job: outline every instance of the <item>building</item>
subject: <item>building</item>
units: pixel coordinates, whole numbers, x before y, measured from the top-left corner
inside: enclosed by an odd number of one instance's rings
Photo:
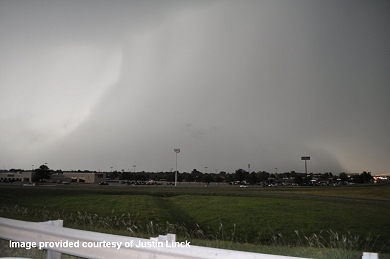
[[[1,172],[0,173],[0,181],[3,182],[12,182],[16,181],[25,182],[31,182],[32,180],[32,171],[13,171],[11,172],[7,171],[3,171]]]
[[[51,181],[53,182],[57,182],[62,183],[60,182],[65,182],[90,183],[94,183],[105,182],[106,180],[106,173],[98,172],[62,172],[64,173],[56,174],[52,174],[51,177]]]

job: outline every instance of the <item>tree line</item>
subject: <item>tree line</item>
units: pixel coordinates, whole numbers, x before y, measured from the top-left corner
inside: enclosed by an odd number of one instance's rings
[[[330,172],[316,174],[312,173],[308,174],[300,173],[293,171],[281,173],[270,173],[265,171],[251,172],[242,169],[238,169],[233,173],[222,171],[218,173],[204,173],[195,169],[190,172],[177,172],[177,181],[182,182],[207,183],[205,184],[214,183],[247,184],[251,185],[260,184],[276,184],[288,179],[290,183],[301,185],[304,184],[310,184],[314,181],[344,182],[361,183],[366,183],[372,181],[371,172],[364,171],[360,174],[348,175],[347,173],[343,172],[338,175],[335,175]],[[106,172],[107,178],[112,180],[131,181],[164,181],[171,182],[175,181],[175,172],[172,171],[168,172],[133,172],[121,170],[119,171]],[[49,169],[47,165],[41,165],[40,167],[34,170],[32,180],[35,182],[49,180],[52,173],[62,173],[61,169],[56,171]],[[20,169],[10,169],[9,172],[24,171]],[[83,171],[79,170],[75,172],[95,172],[93,171],[85,170]]]
[[[275,184],[283,182],[287,179],[292,183],[300,185],[304,184],[308,185],[314,182],[314,180],[318,182],[324,181],[333,182],[342,182],[365,183],[370,182],[373,178],[370,172],[365,171],[361,174],[349,175],[343,172],[338,175],[335,175],[330,172],[316,174],[312,173],[307,175],[303,173],[298,173],[294,171],[282,173],[270,173],[265,171],[251,172],[242,169],[238,169],[233,173],[229,173],[222,171],[217,174],[215,173],[205,173],[201,172],[194,168],[190,173],[185,172],[181,173],[177,173],[177,181],[182,182],[207,183],[205,184],[214,183],[247,184],[251,185],[260,184]],[[175,181],[175,172],[123,172],[116,172],[107,173],[107,177],[113,180],[116,179],[124,181],[147,181],[151,180],[158,181],[164,181],[171,182]]]

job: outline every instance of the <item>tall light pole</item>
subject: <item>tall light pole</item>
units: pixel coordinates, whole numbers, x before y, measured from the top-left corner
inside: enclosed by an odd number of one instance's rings
[[[310,160],[310,156],[306,156],[304,157],[300,157],[302,158],[300,159],[305,161],[305,172],[307,178],[307,160]]]
[[[175,188],[177,185],[177,155],[180,151],[180,149],[179,148],[175,148],[174,151],[176,154],[176,164],[175,179]]]
[[[48,163],[45,163],[46,167],[45,168],[45,177],[47,177],[48,171]]]

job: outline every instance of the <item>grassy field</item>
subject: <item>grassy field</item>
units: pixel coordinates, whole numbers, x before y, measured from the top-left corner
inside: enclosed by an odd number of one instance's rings
[[[297,187],[263,188],[259,187],[239,188],[235,186],[211,186],[207,187],[181,184],[178,188],[163,186],[113,186],[79,185],[44,187],[0,186],[0,216],[33,221],[41,221],[60,218],[64,219],[64,227],[82,228],[96,231],[136,236],[149,236],[175,232],[183,238],[190,238],[199,243],[207,241],[209,245],[226,247],[226,241],[230,248],[237,249],[254,250],[231,246],[234,244],[242,244],[247,247],[272,246],[285,247],[292,246],[319,247],[323,246],[349,250],[372,251],[389,253],[390,237],[390,221],[386,218],[390,213],[390,186],[385,184],[381,185],[366,185],[342,187]]]

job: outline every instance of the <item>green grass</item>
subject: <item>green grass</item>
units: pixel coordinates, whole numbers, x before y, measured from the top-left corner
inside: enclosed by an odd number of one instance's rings
[[[381,185],[322,188],[277,188],[195,187],[180,188],[158,187],[84,186],[78,186],[34,187],[0,186],[1,193],[0,200],[1,208],[0,216],[35,221],[63,218],[65,227],[79,228],[96,231],[143,237],[176,231],[181,238],[188,238],[203,245],[225,248],[262,252],[270,246],[277,247],[278,254],[285,254],[282,250],[287,250],[288,255],[295,255],[295,247],[318,254],[312,258],[338,258],[336,257],[321,257],[320,254],[334,253],[347,250],[361,255],[361,251],[378,251],[389,254],[390,224],[386,216],[390,214],[390,189],[388,185]],[[20,210],[26,209],[26,213],[14,213],[16,204]],[[321,246],[332,247],[331,251],[321,250]],[[345,254],[339,258],[348,258]],[[262,247],[262,251],[257,250]]]
[[[328,229],[334,229],[342,233],[353,230],[359,234],[370,233],[374,235],[382,234],[382,229],[389,228],[389,222],[382,220],[380,215],[389,215],[390,210],[389,206],[377,206],[369,202],[346,202],[336,199],[322,198],[312,199],[300,197],[293,199],[285,197],[262,198],[256,197],[234,197],[214,196],[208,197],[184,195],[168,198],[163,203],[171,203],[170,207],[175,209],[174,214],[185,215],[185,224],[196,223],[204,227],[209,226],[217,228],[221,222],[226,226],[232,226],[235,224],[250,236],[265,228],[271,228],[278,232],[285,233],[293,233],[295,229],[309,234]]]

